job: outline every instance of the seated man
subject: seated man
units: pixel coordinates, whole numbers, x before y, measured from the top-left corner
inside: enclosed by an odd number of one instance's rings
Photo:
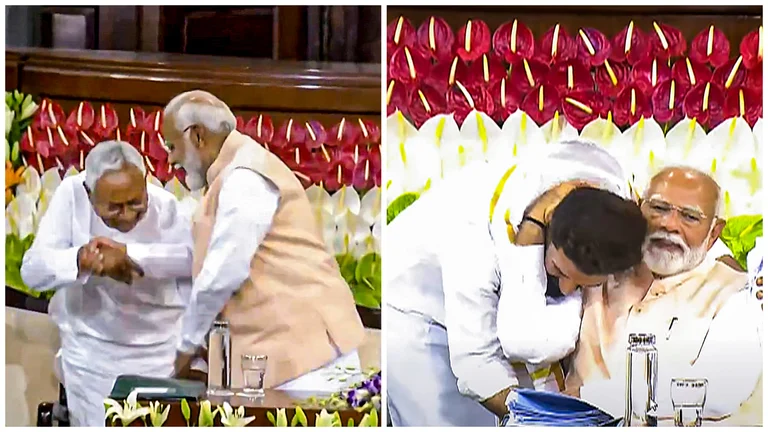
[[[759,308],[745,288],[748,276],[715,259],[719,254],[707,254],[718,238],[725,222],[717,217],[720,198],[719,187],[712,178],[695,170],[683,168],[668,168],[653,177],[641,203],[641,209],[650,226],[644,249],[643,263],[629,273],[602,286],[584,289],[584,314],[579,341],[566,382],[567,393],[578,395],[617,416],[623,416],[626,349],[630,333],[655,333],[659,364],[657,395],[660,419],[671,417],[673,408],[670,399],[670,382],[672,378],[705,378],[709,381],[703,418],[719,419],[734,413],[755,389],[762,372],[761,344],[758,333]]]
[[[104,426],[104,399],[108,397],[117,376],[125,374],[165,377],[172,375],[180,322],[189,295],[192,257],[191,223],[181,216],[175,196],[159,187],[147,184],[145,167],[140,153],[127,143],[111,141],[98,144],[85,159],[85,172],[64,179],[57,189],[43,218],[33,244],[24,256],[21,272],[23,280],[30,288],[41,291],[56,289],[48,311],[60,330],[62,379],[66,389],[71,425],[76,426]]]

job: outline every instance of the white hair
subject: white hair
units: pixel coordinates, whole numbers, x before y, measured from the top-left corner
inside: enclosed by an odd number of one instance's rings
[[[227,106],[221,101],[214,98],[219,104],[211,105],[190,100],[189,96],[191,92],[186,92],[176,96],[169,102],[165,108],[164,113],[166,117],[170,114],[174,114],[175,124],[176,129],[181,132],[194,125],[202,125],[207,130],[215,134],[228,134],[236,129],[236,117]]]
[[[715,206],[715,213],[714,217],[717,218],[721,217],[724,213],[724,206],[723,191],[715,179],[709,174],[699,169],[690,166],[680,165],[673,165],[671,166],[666,166],[656,171],[648,182],[643,193],[643,198],[647,199],[651,188],[651,180],[663,171],[674,169],[678,169],[693,172],[701,176],[711,179],[715,186],[716,187],[717,195]]]
[[[93,191],[98,180],[106,173],[119,170],[130,164],[135,166],[144,174],[146,174],[146,168],[140,152],[128,143],[121,141],[105,141],[96,145],[89,153],[85,160],[85,166],[86,174],[85,183],[88,188]]]

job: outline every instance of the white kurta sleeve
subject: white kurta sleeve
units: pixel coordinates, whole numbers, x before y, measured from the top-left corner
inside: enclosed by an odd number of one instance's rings
[[[280,194],[276,186],[256,172],[246,169],[235,169],[226,178],[220,192],[216,218],[208,250],[200,272],[194,281],[189,305],[182,319],[182,335],[178,351],[191,352],[203,343],[204,339],[217,315],[249,275],[251,262],[258,248],[268,233],[279,204]]]
[[[496,313],[498,298],[496,291],[496,262],[487,224],[469,224],[451,227],[450,245],[441,248],[442,283],[444,292],[445,314],[451,368],[458,381],[458,389],[464,395],[480,401],[486,400],[500,391],[518,384],[513,368],[504,357],[496,332]]]
[[[502,288],[499,301],[497,319],[498,336],[505,355],[512,360],[533,364],[544,364],[560,360],[575,349],[581,322],[582,304],[581,291],[578,290],[569,296],[554,300],[548,304],[546,294],[547,279],[544,264],[544,246],[516,246],[511,244],[497,249],[498,254]]]
[[[26,285],[31,289],[38,291],[44,291],[66,287],[78,282],[78,252],[81,245],[73,244],[73,228],[74,206],[73,181],[65,179],[55,191],[47,210],[40,222],[35,238],[31,247],[24,255],[21,268],[21,276]],[[84,281],[88,276],[82,276],[79,281]]]
[[[160,279],[181,278],[192,278],[192,251],[193,243],[191,229],[191,221],[180,211],[179,202],[175,199],[161,200],[160,212],[163,216],[165,228],[162,233],[162,239],[157,243],[127,243],[126,248],[128,256],[136,262],[145,272],[145,277]]]

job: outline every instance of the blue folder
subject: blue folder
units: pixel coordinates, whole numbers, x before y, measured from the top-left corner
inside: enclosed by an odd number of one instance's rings
[[[502,421],[502,426],[545,426],[568,427],[591,427],[600,426],[613,427],[621,425],[622,420],[616,418],[594,406],[580,399],[557,393],[527,389],[514,389],[509,399],[508,405],[509,413]]]

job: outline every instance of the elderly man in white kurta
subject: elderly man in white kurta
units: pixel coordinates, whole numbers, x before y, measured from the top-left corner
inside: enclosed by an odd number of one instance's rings
[[[558,361],[574,349],[580,325],[581,295],[577,286],[601,284],[611,272],[627,270],[639,262],[647,225],[635,203],[628,200],[628,185],[618,162],[597,146],[584,142],[568,142],[550,146],[516,166],[495,168],[486,164],[469,167],[430,191],[402,213],[387,227],[386,268],[387,306],[387,386],[389,413],[395,426],[493,426],[506,412],[506,397],[512,387],[521,386],[557,391],[563,387],[563,374]],[[557,284],[564,297],[549,296],[548,278]],[[560,189],[575,182],[582,186],[584,181],[594,187],[576,187]],[[591,257],[576,264],[574,256],[582,254]],[[565,237],[566,241],[554,246],[552,239]],[[601,252],[607,252],[599,259],[593,258]],[[577,234],[568,227],[579,227]]]
[[[98,144],[85,159],[85,172],[64,179],[58,187],[42,220],[34,242],[23,258],[21,273],[26,284],[36,291],[55,290],[48,312],[59,328],[61,341],[60,360],[72,426],[104,426],[104,401],[110,393],[117,376],[127,374],[161,377],[172,376],[179,326],[191,285],[192,242],[189,219],[180,214],[176,198],[168,192],[146,182],[146,171],[141,155],[129,143],[112,141]]]
[[[760,413],[739,412],[739,408],[756,390],[763,366],[760,333],[763,318],[759,303],[747,286],[748,276],[717,260],[724,253],[714,247],[725,222],[716,216],[721,198],[718,185],[708,175],[689,168],[673,167],[663,170],[652,178],[641,207],[649,222],[649,234],[644,250],[644,262],[632,272],[612,280],[605,286],[587,288],[584,293],[585,307],[580,338],[566,382],[569,393],[576,394],[617,416],[623,415],[626,347],[629,333],[651,333],[656,335],[659,364],[657,414],[660,419],[671,419],[673,409],[670,397],[671,378],[704,378],[709,381],[703,416],[709,420],[721,420],[740,413],[734,424],[761,425]]]

